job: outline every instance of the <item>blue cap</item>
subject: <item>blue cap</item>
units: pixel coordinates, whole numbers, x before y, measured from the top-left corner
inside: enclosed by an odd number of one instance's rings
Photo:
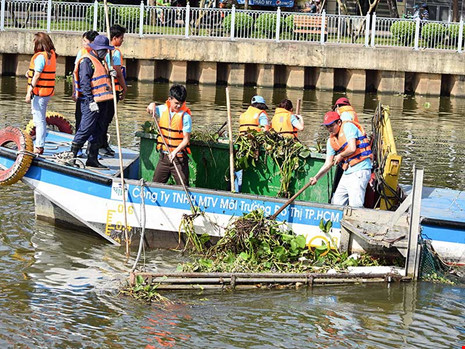
[[[251,101],[251,104],[258,103],[266,104],[265,99],[261,96],[257,95],[253,97]]]
[[[89,44],[90,47],[95,50],[107,49],[112,50],[114,49],[114,46],[110,46],[109,44],[109,40],[106,36],[102,35],[97,35],[99,36],[96,36],[93,42]]]

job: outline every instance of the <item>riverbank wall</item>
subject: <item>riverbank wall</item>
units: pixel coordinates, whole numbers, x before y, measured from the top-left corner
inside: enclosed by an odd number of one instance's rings
[[[270,87],[280,87],[363,92],[394,93],[413,93],[423,95],[439,95],[465,97],[465,57],[464,53],[436,50],[416,50],[408,48],[390,48],[309,43],[195,38],[126,35],[122,50],[124,55],[128,78],[146,82],[163,81],[168,82]],[[2,31],[0,35],[0,75],[25,76],[33,51],[33,32],[15,31]],[[81,35],[73,33],[53,33],[52,36],[58,55],[57,76],[69,75],[73,69],[75,56],[81,45]]]

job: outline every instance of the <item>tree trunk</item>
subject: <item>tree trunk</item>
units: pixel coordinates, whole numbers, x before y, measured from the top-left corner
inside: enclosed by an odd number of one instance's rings
[[[390,17],[393,18],[399,18],[399,16],[397,6],[397,0],[387,0],[388,8],[389,6]],[[454,0],[456,1],[458,0]]]
[[[460,20],[460,17],[458,4],[458,0],[453,0],[452,2],[453,8],[452,21],[457,22],[461,21]]]

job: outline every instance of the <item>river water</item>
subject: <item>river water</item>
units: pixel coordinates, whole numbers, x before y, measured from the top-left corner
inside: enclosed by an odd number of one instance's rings
[[[141,303],[118,294],[118,289],[124,282],[129,266],[124,264],[124,252],[91,235],[56,227],[35,219],[32,193],[25,185],[20,183],[0,189],[0,306],[3,312],[0,321],[0,348],[26,347],[33,348],[161,348],[165,347],[196,348],[299,348],[310,347],[333,348],[353,347],[372,348],[459,348],[465,344],[465,286],[425,283],[362,285],[339,287],[317,287],[306,290],[284,290],[241,292],[182,292],[164,293],[175,303],[163,306]],[[399,153],[404,156],[401,183],[411,182],[411,170],[414,164],[425,168],[425,185],[464,190],[465,182],[462,163],[465,153],[463,119],[465,100],[438,98],[347,94],[367,127],[378,102],[389,105]],[[286,96],[294,100],[302,97],[306,131],[299,137],[309,144],[325,140],[326,132],[320,125],[322,117],[339,94],[313,91],[258,89],[272,107]],[[144,108],[153,99],[163,101],[170,87],[165,84],[134,84],[130,86],[127,100],[118,106],[124,146],[138,148],[134,133],[147,118]],[[219,127],[226,118],[225,88],[210,86],[188,86],[188,101],[193,113],[194,129]],[[1,81],[0,102],[0,128],[10,125],[24,127],[30,119],[29,106],[24,103],[25,79],[3,77]],[[145,258],[149,269],[163,271],[173,270],[183,257],[172,251],[150,251]],[[48,109],[58,111],[73,121],[74,105],[69,97],[70,88],[61,81]],[[257,90],[231,87],[231,102],[235,120]]]

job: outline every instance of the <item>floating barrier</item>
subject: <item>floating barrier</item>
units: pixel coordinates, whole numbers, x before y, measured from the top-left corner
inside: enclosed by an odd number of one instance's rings
[[[403,281],[411,281],[411,278],[403,276],[395,272],[383,273],[151,273],[131,272],[129,281],[131,285],[135,285],[137,277],[140,276],[144,279],[146,284],[158,284],[156,290],[182,290],[205,289],[244,289],[310,287],[316,285],[370,283],[383,282],[387,283]]]

